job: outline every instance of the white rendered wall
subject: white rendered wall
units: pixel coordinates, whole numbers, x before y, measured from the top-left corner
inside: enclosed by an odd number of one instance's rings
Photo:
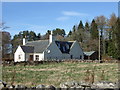
[[[14,61],[17,62],[25,61],[25,54],[20,46],[19,45],[15,53],[14,54]],[[19,54],[21,57],[21,59],[19,59]]]
[[[37,61],[36,59],[36,55],[39,55],[39,60],[38,61],[45,60],[44,59],[44,54],[42,53],[34,53],[34,61]]]

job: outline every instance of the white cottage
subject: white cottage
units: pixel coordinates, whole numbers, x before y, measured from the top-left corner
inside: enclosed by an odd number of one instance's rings
[[[49,60],[56,59],[54,60],[60,59],[58,60],[65,59],[78,59],[83,60],[84,58],[84,56],[82,48],[81,48],[79,43],[76,41],[61,41],[55,40],[55,38],[52,34],[49,36],[49,40],[42,40],[34,41],[26,42],[24,38],[23,41],[23,45],[18,46],[18,47],[15,53],[14,54],[14,60],[15,62],[28,61],[34,61]]]

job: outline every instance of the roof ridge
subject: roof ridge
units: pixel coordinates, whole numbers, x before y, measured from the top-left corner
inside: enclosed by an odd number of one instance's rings
[[[50,41],[48,40],[38,40],[34,41],[29,41],[25,43],[28,43],[36,42],[45,41]]]
[[[35,47],[33,45],[19,45],[22,46],[26,46]]]
[[[64,42],[75,42],[73,41],[63,41],[57,40],[55,41]]]

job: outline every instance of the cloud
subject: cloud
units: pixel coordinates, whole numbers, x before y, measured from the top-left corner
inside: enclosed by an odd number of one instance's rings
[[[85,13],[81,13],[73,11],[63,11],[62,14],[66,16],[87,16],[89,15]]]
[[[69,20],[73,15],[74,17],[77,16],[84,17],[89,16],[89,15],[85,13],[81,13],[74,11],[62,11],[61,13],[63,16],[57,18],[56,20],[60,21],[64,21]]]
[[[69,19],[69,17],[68,17],[62,16],[64,17],[59,17],[55,20],[61,21],[64,21]]]

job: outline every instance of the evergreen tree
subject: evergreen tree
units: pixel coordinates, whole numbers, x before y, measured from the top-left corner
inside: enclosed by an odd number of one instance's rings
[[[78,26],[78,30],[84,29],[84,27],[82,22],[81,20]]]
[[[116,58],[120,60],[120,18],[118,18],[116,23],[115,26],[113,33],[113,38],[116,50]]]
[[[107,53],[108,55],[114,57],[112,58],[116,58],[116,50],[115,45],[113,40],[109,40],[108,42]]]
[[[91,25],[91,38],[94,39],[98,39],[99,32],[98,31],[97,24],[96,24],[94,19],[93,18]]]
[[[36,40],[39,40],[41,39],[41,34],[39,32],[36,38],[38,39]]]
[[[89,25],[87,21],[85,24],[85,30],[88,31],[89,31]]]
[[[67,36],[68,37],[70,37],[72,35],[72,31],[70,30]]]
[[[74,25],[72,29],[73,32],[77,31],[76,30],[76,26]]]

